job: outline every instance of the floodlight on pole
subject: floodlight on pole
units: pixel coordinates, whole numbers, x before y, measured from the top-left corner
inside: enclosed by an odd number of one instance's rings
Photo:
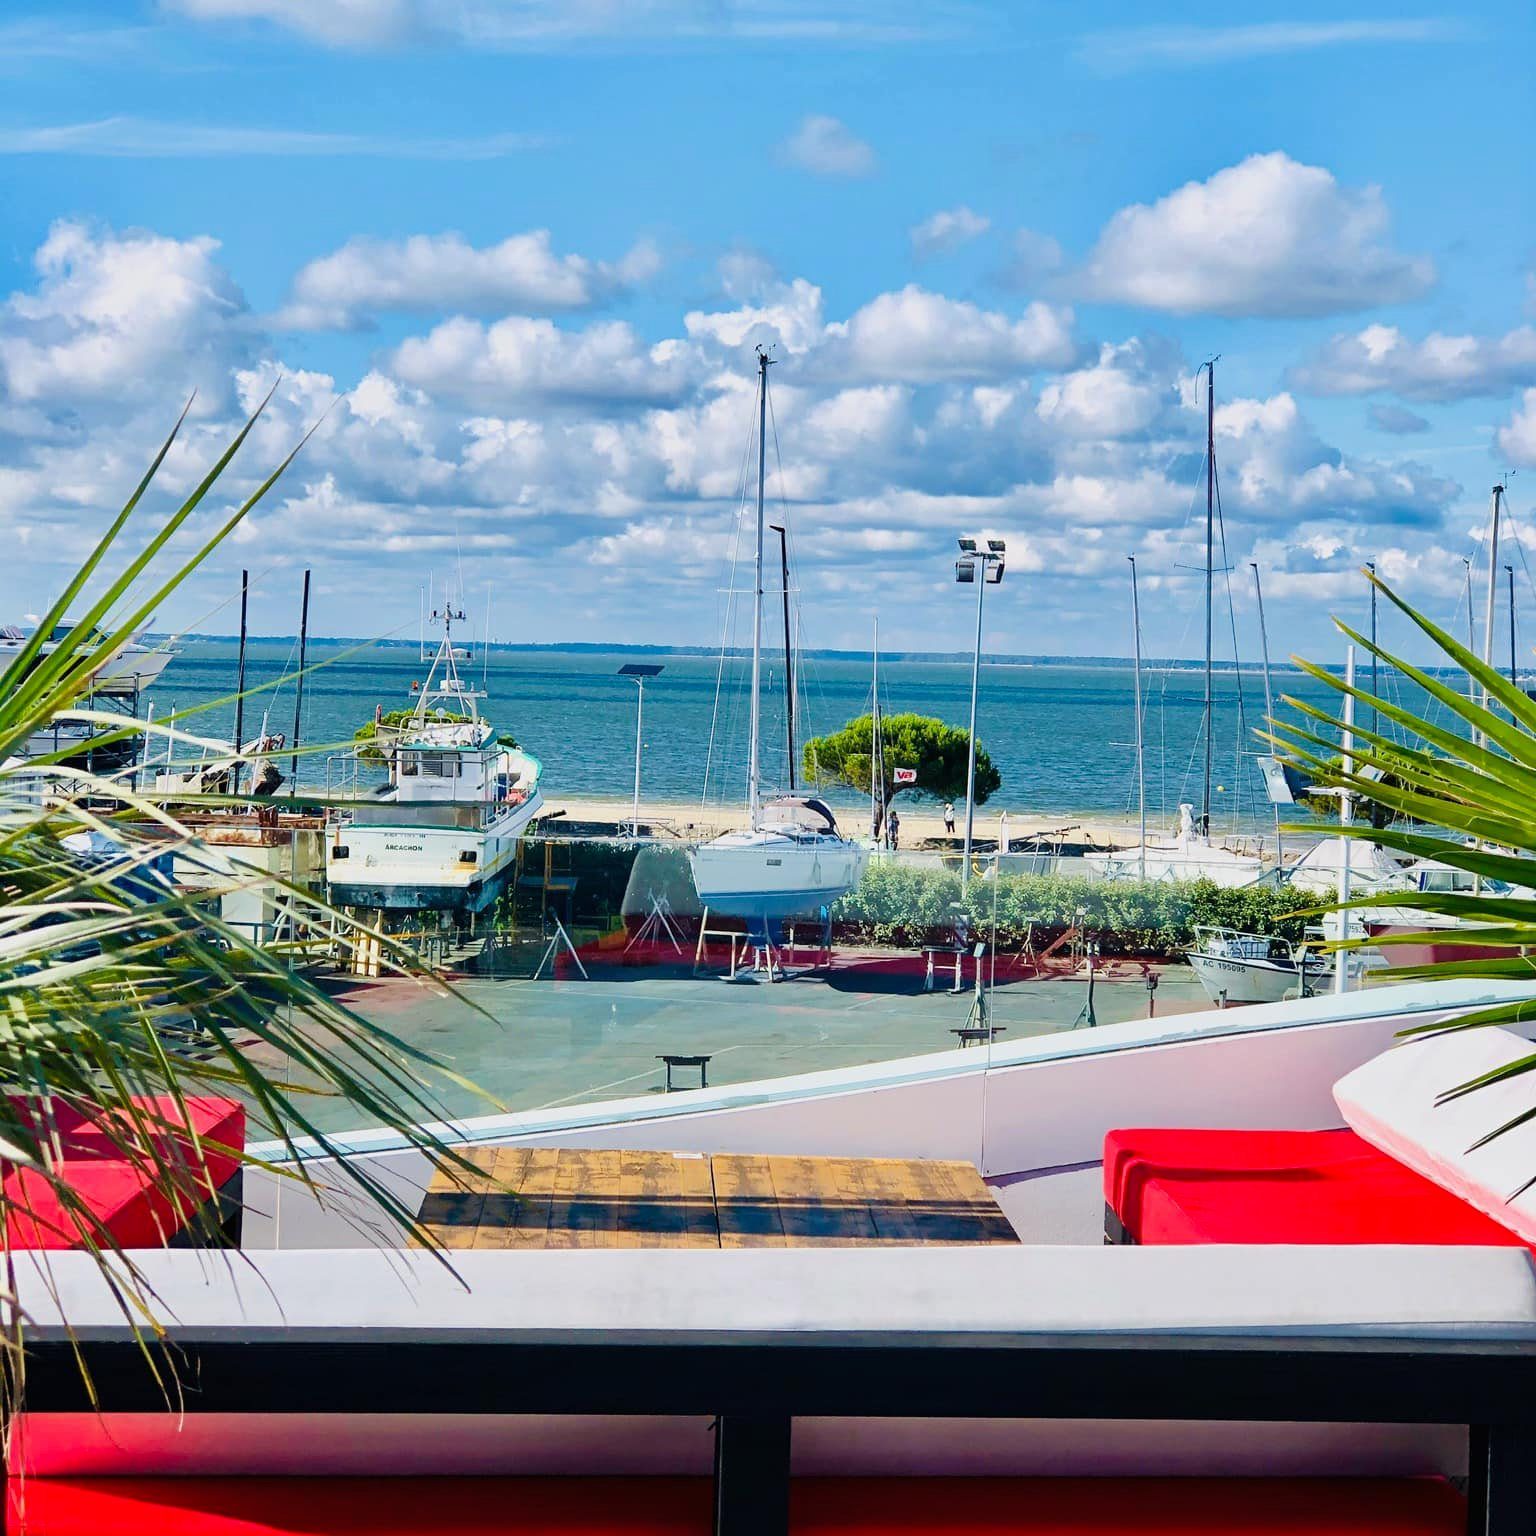
[[[968,889],[971,865],[975,801],[977,703],[982,633],[984,595],[987,586],[1000,584],[1003,578],[1006,543],[1002,539],[986,538],[984,548],[980,547],[983,541],[973,536],[960,536],[957,541],[962,554],[955,566],[957,583],[977,585],[976,635],[972,670],[967,761],[965,834],[962,872],[962,894]]]
[[[629,678],[638,685],[632,832],[635,839],[639,838],[639,812],[641,785],[641,770],[643,735],[643,703],[645,682],[659,675],[664,670],[661,664],[629,663],[618,668],[618,675]]]

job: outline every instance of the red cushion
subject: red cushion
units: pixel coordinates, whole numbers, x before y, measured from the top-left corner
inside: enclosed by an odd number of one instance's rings
[[[1143,1244],[1208,1243],[1362,1244],[1376,1243],[1475,1246],[1522,1246],[1518,1235],[1373,1147],[1348,1130],[1312,1131],[1123,1129],[1107,1134],[1103,1168],[1106,1201],[1134,1240]]]
[[[126,1159],[103,1131],[67,1105],[56,1105],[54,1117],[63,1153],[63,1172],[71,1187],[124,1248],[160,1246],[183,1225],[191,1211],[177,1208],[186,1204],[146,1185],[141,1168]],[[5,1198],[13,1204],[9,1216],[11,1244],[16,1248],[58,1249],[82,1246],[75,1215],[66,1213],[47,1181],[30,1171],[7,1165],[3,1173]],[[186,1114],[168,1097],[152,1101],[157,1113],[174,1124],[191,1123],[212,1188],[222,1186],[238,1168],[237,1151],[244,1143],[245,1111],[237,1102],[221,1098],[199,1097],[186,1100]],[[181,1146],[190,1163],[197,1158],[189,1137],[166,1130],[163,1138]],[[49,1128],[38,1119],[35,1134],[46,1137]]]
[[[11,1483],[11,1536],[328,1536],[656,1536],[705,1536],[711,1525],[711,1484],[704,1478],[379,1478],[29,1479],[20,1491]],[[908,1536],[1148,1536],[1461,1536],[1466,1527],[1466,1502],[1439,1479],[797,1479],[792,1492],[791,1529],[797,1536],[903,1533]]]

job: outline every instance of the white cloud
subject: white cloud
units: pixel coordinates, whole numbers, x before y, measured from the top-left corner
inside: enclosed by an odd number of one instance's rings
[[[295,277],[288,302],[274,321],[279,327],[300,329],[351,328],[374,312],[386,310],[459,310],[474,313],[521,310],[541,312],[586,309],[655,274],[659,260],[655,248],[643,241],[614,265],[554,251],[549,231],[540,229],[508,237],[496,245],[476,248],[458,234],[419,235],[392,242],[358,238],[303,267]]]
[[[920,259],[949,254],[978,239],[991,228],[991,220],[962,204],[954,208],[939,211],[909,229],[909,237],[914,254]]]
[[[1496,441],[1499,452],[1511,463],[1523,467],[1536,467],[1536,388],[1527,388],[1509,421],[1498,430]]]
[[[1362,394],[1387,390],[1412,399],[1442,401],[1508,393],[1509,389],[1536,382],[1536,326],[1521,326],[1499,337],[1432,333],[1416,343],[1394,326],[1372,324],[1355,334],[1334,336],[1311,361],[1295,372],[1299,386],[1323,394]]]
[[[1067,364],[1073,359],[1072,311],[1032,302],[1017,319],[911,285],[897,292],[882,294],[856,312],[848,321],[828,327],[833,362],[860,376],[914,383],[973,378],[989,378]]]
[[[813,114],[803,118],[795,131],[779,148],[787,162],[816,175],[839,178],[859,178],[872,174],[876,167],[876,156],[871,146],[853,134],[843,122],[833,116]]]
[[[1036,411],[1041,419],[1056,429],[1081,437],[1116,438],[1144,431],[1154,423],[1165,406],[1172,404],[1173,394],[1166,379],[1157,379],[1141,367],[1140,348],[1119,348],[1105,344],[1096,363],[1063,376],[1042,388]]]
[[[206,411],[228,395],[229,370],[246,350],[239,326],[246,307],[243,294],[214,259],[219,243],[206,236],[182,241],[142,231],[118,235],[71,220],[55,223],[33,260],[40,281],[34,292],[12,295],[0,317],[0,371],[6,394],[18,401],[78,403],[92,398],[121,402],[126,394],[140,398],[202,388],[210,397],[202,403]]]
[[[0,529],[28,557],[0,570],[0,611],[25,612],[132,487],[190,383],[200,384],[199,411],[165,466],[168,493],[192,486],[249,408],[276,383],[277,392],[220,492],[225,505],[320,421],[285,489],[262,506],[238,550],[216,560],[164,622],[200,620],[233,592],[240,566],[315,566],[332,632],[394,628],[381,593],[409,609],[423,572],[453,567],[459,546],[518,599],[526,632],[557,638],[710,642],[711,604],[750,472],[746,449],[755,418],[752,342],[779,341],[769,493],[791,514],[814,638],[824,644],[862,638],[874,594],[948,592],[942,529],[985,527],[1008,539],[1015,571],[1051,573],[1026,603],[1002,610],[1034,627],[1016,648],[1103,650],[1101,578],[1123,579],[1123,555],[1140,555],[1151,593],[1161,579],[1181,603],[1179,535],[1200,477],[1204,408],[1185,391],[1190,365],[1171,342],[1128,337],[1079,355],[1070,313],[1042,303],[995,310],[916,286],[879,295],[832,324],[810,279],[783,280],[749,253],[733,253],[719,273],[728,308],[681,317],[650,304],[647,331],[611,320],[457,316],[427,326],[348,375],[292,366],[254,321],[214,242],[59,225],[38,255],[36,275],[0,305]],[[1399,547],[1410,562],[1469,519],[1456,486],[1423,464],[1377,461],[1331,445],[1292,393],[1223,400],[1216,425],[1226,528],[1234,564],[1265,539],[1334,548],[1333,561]],[[1317,577],[1274,622],[1305,630],[1327,570],[1303,551],[1291,565]],[[921,611],[926,643],[957,644],[948,607]],[[1535,401],[1508,423],[1499,451],[1526,454]],[[654,583],[635,580],[637,561],[669,556]],[[572,591],[567,557],[579,558],[593,579]],[[291,627],[292,592],[285,586],[273,628]]]
[[[278,127],[167,121],[118,116],[79,122],[0,129],[0,153],[11,155],[47,155],[113,158],[294,157],[384,157],[395,159],[486,161],[545,146],[549,141],[542,135],[510,132],[475,138],[423,137],[315,131]]]
[[[1091,34],[1081,40],[1079,57],[1098,72],[1112,74],[1152,67],[1223,63],[1345,46],[1441,43],[1467,37],[1469,29],[1457,19],[1419,18],[1262,23],[1219,27],[1175,26],[1146,27]]]
[[[424,337],[409,338],[393,352],[389,366],[401,380],[448,398],[495,409],[518,401],[610,403],[656,402],[677,397],[689,380],[688,358],[682,343],[664,342],[648,348],[629,324],[603,321],[578,331],[565,331],[547,320],[511,315],[488,326],[462,316],[443,322]]]
[[[755,302],[744,303],[734,310],[711,313],[691,310],[683,318],[688,337],[711,340],[722,347],[736,349],[755,344],[778,344],[791,353],[802,353],[816,344],[824,333],[821,289],[800,277],[785,285],[769,278],[759,270],[751,282],[746,281],[744,272],[734,278],[738,292],[744,290],[755,295]]]
[[[1152,205],[1135,204],[1118,212],[1105,227],[1076,280],[1082,292],[1091,298],[1183,314],[1306,316],[1342,312],[1418,297],[1434,282],[1435,270],[1428,258],[1403,256],[1388,245],[1389,214],[1379,188],[1345,189],[1323,168],[1303,165],[1278,152],[1251,157],[1200,182],[1190,182]]]

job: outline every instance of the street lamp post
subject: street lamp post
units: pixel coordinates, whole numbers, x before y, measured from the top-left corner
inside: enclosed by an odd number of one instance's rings
[[[659,664],[630,663],[620,667],[618,675],[628,677],[636,683],[638,691],[632,824],[632,835],[638,840],[643,730],[643,702],[645,682],[661,673],[664,667]]]
[[[976,634],[971,683],[966,794],[966,810],[962,875],[962,895],[968,888],[971,866],[976,778],[976,727],[979,666],[981,651],[984,595],[986,586],[1000,584],[1004,573],[1006,546],[1004,541],[990,538],[983,541],[975,537],[963,536],[957,540],[962,554],[955,564],[956,581],[961,584],[974,583],[977,587]]]

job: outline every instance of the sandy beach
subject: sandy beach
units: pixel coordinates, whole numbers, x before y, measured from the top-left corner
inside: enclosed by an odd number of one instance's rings
[[[1133,845],[1139,840],[1136,823],[1090,815],[1073,817],[1070,813],[1031,815],[1007,812],[1007,832],[1013,842],[1033,834],[1058,832],[1108,847]],[[740,807],[641,799],[641,821],[690,839],[718,835],[739,825],[743,813]],[[548,814],[558,813],[572,822],[629,823],[633,807],[631,798],[554,795],[547,796]],[[942,804],[898,802],[902,846],[915,847],[927,839],[945,837]],[[868,813],[866,808],[834,807],[842,832],[855,837],[866,834]],[[973,838],[990,842],[998,840],[1001,824],[999,813],[983,807],[974,823]],[[957,807],[955,837],[964,837],[963,807]],[[1150,834],[1172,830],[1149,820]]]

